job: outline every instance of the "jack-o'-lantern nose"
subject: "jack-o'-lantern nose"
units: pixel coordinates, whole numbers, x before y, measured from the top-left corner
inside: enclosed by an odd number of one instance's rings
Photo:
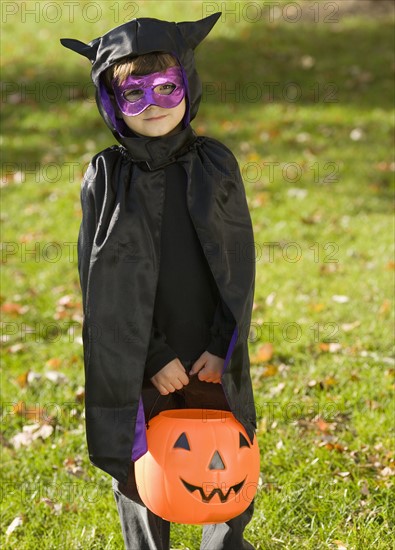
[[[209,467],[210,470],[224,470],[225,466],[223,461],[218,451],[215,451],[215,452],[211,460]]]

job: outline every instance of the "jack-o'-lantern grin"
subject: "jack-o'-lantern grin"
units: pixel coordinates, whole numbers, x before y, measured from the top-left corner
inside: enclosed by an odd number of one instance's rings
[[[245,482],[246,478],[239,483],[231,486],[225,494],[220,488],[214,488],[207,496],[204,491],[203,487],[197,486],[187,482],[181,478],[180,478],[185,487],[191,494],[198,490],[200,494],[203,503],[209,503],[214,496],[218,493],[221,503],[226,503],[233,490],[235,496],[239,493],[243,486]]]

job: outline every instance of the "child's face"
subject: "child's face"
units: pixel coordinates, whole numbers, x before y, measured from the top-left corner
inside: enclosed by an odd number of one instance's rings
[[[142,136],[155,137],[170,135],[182,129],[182,120],[186,112],[185,90],[181,70],[177,67],[171,67],[164,71],[152,73],[144,76],[138,76],[130,75],[125,81],[119,84],[113,79],[113,85],[117,106],[117,116],[121,116],[129,128],[134,132]]]

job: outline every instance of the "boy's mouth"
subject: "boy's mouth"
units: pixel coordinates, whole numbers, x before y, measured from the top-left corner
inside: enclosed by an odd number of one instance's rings
[[[166,117],[168,115],[161,115],[157,116],[148,118],[143,119],[147,121],[152,121],[161,119]]]

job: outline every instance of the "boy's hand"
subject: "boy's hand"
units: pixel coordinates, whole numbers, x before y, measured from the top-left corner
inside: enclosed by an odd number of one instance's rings
[[[178,358],[176,358],[167,364],[150,379],[153,384],[162,395],[167,395],[173,392],[177,389],[181,389],[185,385],[189,384],[189,379],[184,367]]]
[[[190,376],[198,373],[199,380],[207,382],[216,383],[221,383],[221,376],[225,360],[224,359],[209,352],[205,351],[195,362],[192,367],[189,373]]]

